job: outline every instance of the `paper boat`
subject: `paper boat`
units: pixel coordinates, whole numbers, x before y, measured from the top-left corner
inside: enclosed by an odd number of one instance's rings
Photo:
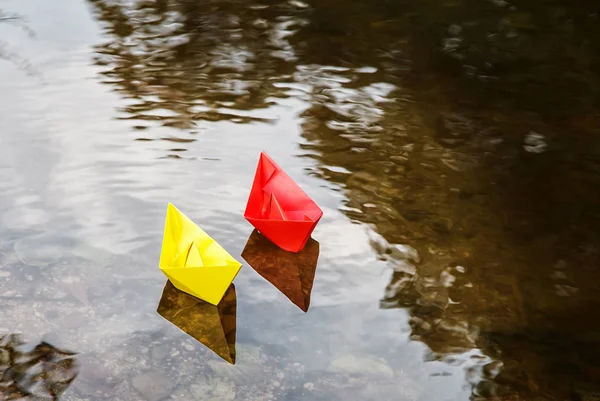
[[[261,152],[260,157],[249,197],[244,216],[259,232],[282,249],[291,252],[298,252],[304,247],[317,224],[323,215],[322,211],[310,197],[265,153]]]
[[[310,304],[310,297],[313,285],[320,249],[319,243],[311,238],[300,252],[296,253],[287,252],[279,248],[263,236],[255,229],[249,238],[243,251],[242,256],[254,270],[273,285],[296,305],[306,313]]]
[[[167,212],[159,267],[176,288],[189,294],[215,305],[219,303],[225,292],[240,270],[241,264],[236,260],[220,245],[169,202]]]
[[[236,293],[234,284],[230,285],[220,303],[216,306],[178,290],[171,282],[167,280],[157,311],[161,316],[172,323],[184,332],[206,346],[226,361],[235,364],[236,319],[236,310],[237,304]]]

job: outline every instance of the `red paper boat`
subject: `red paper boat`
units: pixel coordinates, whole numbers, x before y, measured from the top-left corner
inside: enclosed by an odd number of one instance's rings
[[[322,210],[314,202],[265,152],[261,152],[254,180],[244,215],[247,220],[264,236],[284,250],[297,253],[304,247],[310,236],[323,214]]]

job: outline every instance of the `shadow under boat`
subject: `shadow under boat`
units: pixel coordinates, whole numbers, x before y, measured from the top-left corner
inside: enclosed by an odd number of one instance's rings
[[[236,317],[237,301],[234,283],[230,285],[219,304],[215,306],[177,289],[171,282],[167,281],[157,309],[158,314],[207,347],[229,363],[235,364]]]
[[[297,253],[288,252],[280,248],[258,232],[254,230],[250,236],[241,255],[244,260],[259,274],[273,285],[305,313],[308,309],[320,250],[320,244],[310,237],[304,248]]]

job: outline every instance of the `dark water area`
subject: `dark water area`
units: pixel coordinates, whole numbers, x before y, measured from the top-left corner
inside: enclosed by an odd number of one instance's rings
[[[600,6],[593,0],[452,1],[412,0],[228,1],[0,0],[0,393],[5,399],[42,400],[330,400],[600,400],[600,78]],[[176,291],[157,268],[167,202],[172,202],[244,264],[222,306],[211,307]],[[308,248],[296,259],[269,247],[242,217],[260,150],[268,152],[325,211]]]

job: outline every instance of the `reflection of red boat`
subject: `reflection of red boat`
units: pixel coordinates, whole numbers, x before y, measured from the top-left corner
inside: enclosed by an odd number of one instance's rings
[[[311,238],[300,252],[296,253],[287,252],[278,247],[255,230],[253,230],[241,255],[254,270],[273,285],[304,312],[308,311],[319,255],[320,247],[318,242]]]
[[[256,172],[244,216],[259,232],[282,249],[291,252],[298,252],[304,247],[310,236],[323,214],[321,209],[316,204],[266,153],[261,152]]]

